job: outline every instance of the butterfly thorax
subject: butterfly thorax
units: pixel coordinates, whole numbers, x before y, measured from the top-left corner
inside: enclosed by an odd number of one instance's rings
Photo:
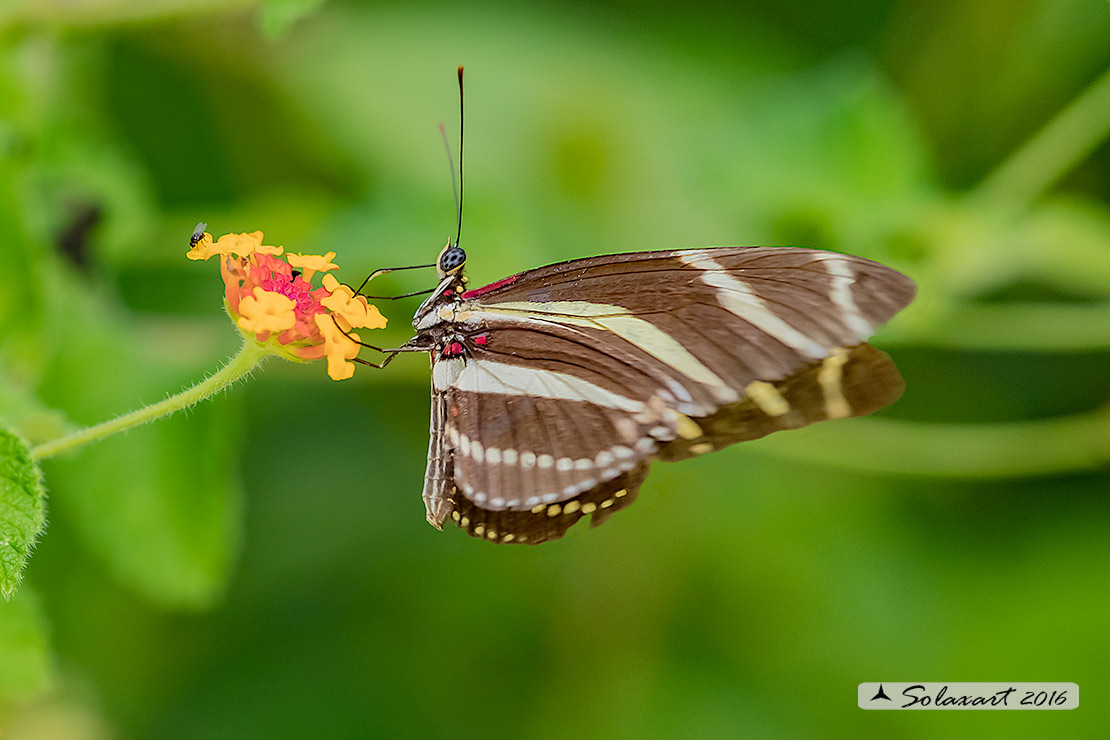
[[[413,322],[418,334],[406,345],[413,348],[430,351],[433,359],[443,359],[466,358],[472,355],[474,350],[488,343],[489,333],[485,324],[476,313],[476,306],[463,300],[459,292],[450,289],[437,295],[418,311]]]

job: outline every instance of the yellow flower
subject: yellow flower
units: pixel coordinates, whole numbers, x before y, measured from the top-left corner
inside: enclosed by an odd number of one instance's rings
[[[191,247],[187,257],[194,260],[206,260],[213,255],[233,255],[243,258],[256,254],[281,255],[284,247],[261,245],[263,234],[260,230],[255,232],[238,234],[230,233],[223,236],[217,241],[213,243],[211,235],[206,231],[197,243]]]
[[[360,347],[358,335],[344,333],[352,328],[384,328],[387,322],[378,309],[329,274],[323,276],[323,287],[313,289],[310,283],[316,273],[339,269],[332,261],[336,253],[317,255],[288,254],[282,259],[283,248],[263,245],[261,231],[251,233],[227,234],[214,241],[208,232],[196,238],[187,255],[189,259],[200,260],[218,256],[225,285],[225,302],[229,315],[245,336],[286,359],[303,362],[327,358],[328,375],[337,381],[351,377]],[[294,267],[304,273],[294,275]]]
[[[321,304],[335,315],[342,318],[347,324],[346,329],[353,328],[368,328],[372,329],[385,328],[386,320],[375,306],[369,305],[363,296],[354,297],[352,289],[348,286],[340,283],[331,275],[325,275],[322,282],[325,289],[329,291],[330,295],[322,300]]]
[[[294,268],[303,270],[303,276],[306,281],[310,281],[316,272],[325,272],[338,269],[338,266],[330,262],[335,256],[335,252],[327,252],[324,256],[295,254],[291,253],[286,255],[287,262]]]
[[[246,296],[240,301],[238,309],[240,315],[236,323],[241,330],[257,334],[268,332],[280,332],[293,328],[296,323],[296,301],[284,295],[266,290],[261,287],[255,287],[252,295]]]
[[[335,380],[342,380],[352,377],[354,370],[354,363],[350,361],[357,357],[360,347],[358,343],[362,339],[356,334],[348,334],[341,330],[331,316],[323,314],[316,314],[315,321],[322,335],[324,344],[324,353],[327,359],[328,369],[328,375]]]
[[[188,259],[193,260],[207,260],[212,256],[220,253],[216,248],[209,233],[204,232],[201,238],[194,243],[187,255]]]

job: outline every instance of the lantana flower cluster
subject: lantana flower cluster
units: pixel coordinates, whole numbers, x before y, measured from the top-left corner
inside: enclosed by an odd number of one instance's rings
[[[352,377],[361,339],[352,330],[356,328],[376,329],[385,327],[386,321],[378,309],[328,273],[339,268],[332,262],[334,251],[324,255],[284,254],[284,247],[263,245],[261,232],[227,234],[214,241],[208,232],[194,239],[187,257],[193,261],[218,257],[225,286],[225,304],[229,315],[245,337],[290,360],[304,362],[326,358],[328,375],[336,381]],[[321,287],[313,288],[311,283],[316,273],[323,273]]]

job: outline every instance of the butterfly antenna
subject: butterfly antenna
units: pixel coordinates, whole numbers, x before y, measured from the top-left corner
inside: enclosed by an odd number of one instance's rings
[[[463,76],[463,66],[460,65],[457,70],[459,90],[459,118],[460,122],[459,155],[459,184],[457,196],[457,224],[456,245],[458,245],[461,237],[462,210],[464,181],[463,177],[464,113]]]
[[[360,285],[358,289],[354,291],[354,295],[362,295],[368,298],[393,300],[399,298],[409,297],[413,295],[418,295],[427,292],[431,292],[431,290],[417,292],[395,297],[371,296],[361,293],[367,284],[375,277],[397,271],[435,267],[435,263],[420,265],[415,265],[378,269],[369,274]]]

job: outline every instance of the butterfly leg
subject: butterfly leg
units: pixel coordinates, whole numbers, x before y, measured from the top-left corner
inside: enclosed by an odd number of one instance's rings
[[[351,359],[353,362],[378,369],[381,369],[387,366],[393,358],[397,356],[400,352],[394,351],[387,355],[383,361],[379,364],[374,363],[357,357]]]

